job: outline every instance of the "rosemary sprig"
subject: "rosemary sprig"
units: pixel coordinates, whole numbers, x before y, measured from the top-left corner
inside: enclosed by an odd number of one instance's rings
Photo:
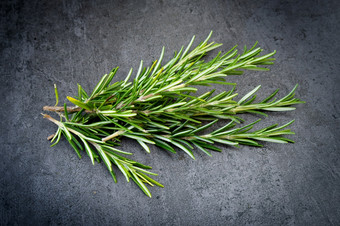
[[[211,156],[209,150],[222,151],[213,144],[218,143],[239,147],[239,145],[262,146],[262,142],[288,143],[293,141],[282,136],[295,134],[288,129],[284,129],[294,121],[281,126],[275,125],[251,132],[252,127],[261,120],[258,120],[243,127],[233,128],[243,120],[238,115],[242,113],[253,113],[267,116],[266,111],[288,111],[296,109],[291,106],[304,102],[294,97],[297,86],[287,95],[280,99],[276,99],[277,90],[260,102],[254,103],[259,86],[252,90],[237,101],[233,100],[239,95],[235,91],[236,84],[227,82],[225,78],[229,75],[241,75],[246,70],[253,70],[268,71],[262,66],[273,64],[275,51],[271,53],[259,56],[263,50],[255,45],[239,54],[236,46],[223,55],[219,52],[215,58],[207,62],[202,59],[208,52],[221,46],[221,44],[208,42],[212,33],[206,39],[190,52],[195,36],[186,48],[182,47],[169,62],[162,64],[164,52],[164,46],[159,59],[149,67],[144,68],[142,60],[133,81],[129,81],[132,75],[132,68],[124,80],[110,84],[119,67],[113,69],[109,74],[104,75],[90,95],[78,83],[78,97],[67,97],[69,101],[77,106],[73,107],[44,106],[44,110],[57,112],[60,116],[59,121],[44,113],[44,117],[56,124],[59,128],[52,139],[52,146],[59,142],[61,135],[65,137],[81,159],[81,151],[85,151],[93,163],[102,160],[116,182],[113,165],[125,176],[127,181],[133,180],[143,191],[147,196],[152,196],[145,184],[151,185],[164,186],[147,175],[158,175],[149,171],[151,167],[122,156],[132,154],[115,148],[120,142],[120,138],[125,137],[136,140],[149,153],[151,143],[175,154],[175,148],[182,150],[194,159],[193,151],[194,147]],[[232,89],[214,95],[215,89],[198,96],[194,95],[199,85],[208,86],[213,84],[231,85]],[[226,125],[209,133],[205,133],[206,129],[215,124],[219,119],[230,120]],[[55,87],[57,102],[58,104],[58,93]]]

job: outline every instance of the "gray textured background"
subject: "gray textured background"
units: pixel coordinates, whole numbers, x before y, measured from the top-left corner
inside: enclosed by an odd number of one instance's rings
[[[340,225],[339,82],[340,37],[339,1],[117,1],[1,1],[0,48],[1,119],[0,196],[0,225],[57,225],[227,225]],[[224,153],[214,153],[212,158],[196,152],[196,162],[181,152],[174,156],[153,146],[151,154],[145,154],[137,144],[129,140],[124,140],[123,149],[135,153],[135,158],[154,167],[153,171],[159,173],[158,179],[166,188],[151,188],[153,199],[146,197],[134,183],[126,183],[122,174],[118,176],[119,183],[115,184],[103,164],[91,165],[88,158],[79,159],[64,139],[57,146],[50,148],[46,137],[55,131],[55,126],[41,117],[42,106],[55,103],[53,85],[57,83],[62,103],[67,95],[76,95],[77,81],[87,89],[92,89],[101,76],[116,66],[121,66],[116,80],[123,78],[131,67],[137,68],[141,59],[148,63],[158,58],[162,45],[166,47],[165,59],[170,59],[174,50],[187,43],[193,35],[197,35],[196,43],[206,37],[210,30],[214,30],[212,41],[225,43],[220,50],[226,51],[235,44],[250,45],[257,40],[266,51],[278,50],[276,64],[266,73],[248,72],[240,77],[231,77],[230,81],[238,82],[240,95],[260,84],[264,85],[259,96],[264,96],[277,88],[281,89],[280,96],[286,93],[297,83],[301,84],[296,96],[308,102],[293,112],[273,114],[262,122],[264,126],[274,122],[284,123],[295,117],[296,121],[291,127],[297,134],[293,138],[297,144],[269,144],[262,148],[241,147],[237,149],[224,146]],[[223,86],[216,86],[217,91],[223,91]],[[257,118],[249,115],[250,120]]]

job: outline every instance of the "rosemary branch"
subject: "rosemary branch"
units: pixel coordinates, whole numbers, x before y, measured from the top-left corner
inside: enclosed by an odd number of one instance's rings
[[[263,50],[255,44],[249,49],[245,47],[241,55],[235,47],[223,55],[220,51],[215,58],[207,62],[202,59],[208,52],[221,46],[221,44],[209,42],[211,32],[206,40],[190,51],[195,35],[186,48],[182,47],[171,60],[162,65],[164,46],[159,59],[149,67],[143,67],[142,60],[133,81],[129,81],[134,70],[130,70],[124,81],[120,81],[110,84],[119,67],[113,69],[109,74],[104,75],[90,95],[78,83],[78,97],[66,97],[75,107],[45,106],[43,110],[56,112],[61,116],[59,121],[46,114],[42,115],[47,119],[57,125],[58,129],[51,140],[52,146],[58,143],[63,134],[80,158],[83,149],[90,158],[93,164],[95,160],[104,162],[115,181],[114,165],[124,175],[127,181],[132,180],[151,198],[151,194],[146,185],[164,186],[145,174],[158,175],[149,171],[150,167],[123,156],[132,154],[115,148],[119,144],[122,137],[133,139],[137,141],[145,151],[150,152],[149,144],[152,144],[174,153],[179,149],[188,154],[191,158],[195,159],[193,152],[194,147],[211,156],[210,151],[222,151],[213,144],[219,143],[237,147],[241,145],[257,146],[261,147],[263,142],[290,143],[294,141],[282,136],[295,134],[287,128],[294,120],[282,126],[274,125],[251,132],[253,127],[260,119],[245,126],[235,127],[244,120],[238,116],[244,113],[264,115],[271,111],[290,111],[295,109],[292,105],[304,103],[295,97],[296,86],[284,97],[277,99],[277,90],[261,101],[255,103],[258,86],[236,101],[238,94],[234,92],[236,84],[227,82],[226,77],[230,75],[241,75],[246,70],[268,71],[264,66],[273,64],[275,51],[264,55],[260,55]],[[199,96],[194,95],[199,86],[210,86],[214,84],[230,85],[231,89],[217,94],[212,90]],[[219,120],[227,120],[226,125],[209,133],[205,132],[207,128],[212,126]],[[58,93],[55,87],[57,102],[58,104]]]

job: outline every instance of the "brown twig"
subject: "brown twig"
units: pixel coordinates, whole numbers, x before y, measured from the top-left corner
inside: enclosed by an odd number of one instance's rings
[[[56,134],[52,134],[46,138],[48,139],[46,140],[51,140],[55,135]]]
[[[58,106],[44,106],[43,109],[44,111],[59,112],[64,112],[64,107]],[[67,107],[67,112],[70,113],[78,112],[82,110],[82,108],[80,107]],[[85,110],[86,113],[93,113],[93,111]]]

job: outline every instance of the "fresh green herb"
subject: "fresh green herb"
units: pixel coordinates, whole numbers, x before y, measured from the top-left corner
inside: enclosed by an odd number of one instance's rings
[[[276,99],[277,90],[262,101],[256,102],[256,92],[261,88],[258,86],[238,100],[234,100],[238,94],[234,92],[236,84],[227,82],[226,77],[230,75],[241,75],[246,70],[268,71],[264,66],[273,64],[275,51],[264,55],[259,55],[263,50],[257,47],[257,43],[249,49],[245,47],[243,53],[239,54],[236,46],[223,55],[220,51],[215,58],[207,62],[202,59],[208,52],[221,46],[223,44],[208,42],[212,33],[206,39],[190,52],[195,36],[186,48],[182,47],[179,52],[175,52],[174,57],[166,63],[162,63],[164,52],[164,47],[159,58],[149,67],[143,67],[142,60],[133,81],[129,81],[133,71],[130,70],[125,80],[111,84],[111,81],[117,72],[118,67],[113,69],[110,73],[103,76],[90,95],[78,83],[78,97],[66,97],[75,107],[44,106],[44,110],[55,111],[61,116],[59,121],[43,113],[44,117],[57,125],[58,129],[52,139],[52,146],[59,142],[62,133],[80,157],[84,152],[89,156],[92,162],[102,160],[116,182],[115,170],[119,170],[125,177],[128,182],[132,179],[150,198],[151,194],[146,185],[156,185],[162,187],[164,186],[145,174],[158,175],[148,170],[152,168],[124,156],[133,154],[115,148],[123,136],[137,141],[146,152],[150,152],[149,145],[155,145],[173,153],[177,150],[182,150],[194,159],[194,147],[211,157],[210,151],[222,151],[213,144],[219,143],[237,147],[241,145],[257,146],[261,147],[263,142],[287,143],[293,141],[282,136],[294,134],[287,128],[293,121],[281,126],[275,125],[250,132],[253,127],[259,120],[244,126],[234,127],[244,120],[238,116],[242,113],[250,113],[268,116],[265,112],[295,110],[292,106],[304,102],[294,97],[297,86],[287,95],[280,99]],[[199,96],[194,95],[199,85],[208,86],[214,84],[230,85],[232,89],[216,94],[212,90]],[[220,120],[226,120],[226,125],[211,132],[206,132],[208,128],[212,126]],[[59,98],[55,87],[57,104]]]

